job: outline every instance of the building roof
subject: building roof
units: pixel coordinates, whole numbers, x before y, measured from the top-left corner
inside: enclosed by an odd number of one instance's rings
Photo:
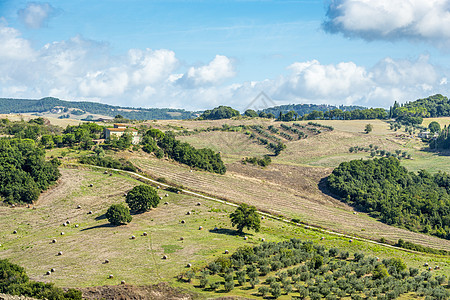
[[[109,131],[120,132],[124,132],[128,130],[129,131],[133,132],[137,132],[139,131],[133,128],[107,128],[105,129]]]

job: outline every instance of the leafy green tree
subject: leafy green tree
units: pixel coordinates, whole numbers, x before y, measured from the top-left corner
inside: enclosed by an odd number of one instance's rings
[[[373,279],[381,279],[386,277],[389,275],[386,267],[382,264],[378,264],[374,269],[372,272],[372,275]]]
[[[155,189],[150,186],[146,185],[140,185],[135,187],[128,192],[126,198],[126,202],[132,211],[143,212],[150,210],[152,207],[156,208],[159,203],[159,198]]]
[[[204,120],[210,120],[227,119],[238,116],[240,115],[239,111],[235,110],[232,108],[228,106],[220,106],[211,110],[207,110],[200,115],[199,119]]]
[[[232,213],[230,215],[232,226],[236,226],[239,233],[242,235],[244,228],[251,229],[255,230],[257,233],[260,229],[260,218],[254,206],[250,206],[242,202],[237,209]]]
[[[108,209],[106,213],[106,217],[111,224],[116,225],[123,225],[128,223],[131,222],[132,218],[129,208],[122,204],[112,204]]]
[[[428,125],[428,129],[429,129],[431,133],[439,133],[441,130],[440,124],[438,122],[434,121],[433,121]]]
[[[253,118],[258,117],[258,115],[255,111],[251,109],[247,109],[244,113],[244,116],[247,116]]]
[[[368,134],[373,130],[373,126],[370,124],[366,124],[365,127],[364,132],[365,130],[366,134]]]

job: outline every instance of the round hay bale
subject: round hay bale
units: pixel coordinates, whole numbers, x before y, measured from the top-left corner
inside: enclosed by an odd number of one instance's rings
[[[164,198],[160,196],[159,199],[162,200]]]
[[[428,267],[428,271],[431,271],[432,269],[432,267]]]
[[[78,204],[77,209],[81,209],[81,205],[79,205]]]
[[[199,202],[198,201],[196,205],[199,206],[202,204]]]
[[[110,279],[114,278],[114,275],[111,274],[107,277]]]
[[[354,215],[358,214],[356,213],[358,212],[353,212]]]
[[[132,234],[131,239],[135,239],[137,238],[133,235]]]
[[[168,197],[170,195],[166,194],[165,193],[165,197]]]
[[[51,271],[47,271],[46,274],[47,275],[51,275]]]
[[[57,255],[60,256],[63,254],[62,251],[59,251]]]
[[[12,204],[11,207],[14,208],[15,206],[15,204]]]
[[[177,194],[181,194],[181,191],[177,191]]]
[[[229,250],[225,250],[224,253],[225,254],[229,254]]]
[[[202,230],[204,228],[201,226],[199,226],[199,230]]]
[[[76,224],[75,227],[78,228],[79,226],[79,224]]]
[[[109,260],[107,259],[106,258],[104,262],[105,264],[109,263]]]
[[[148,235],[147,232],[142,232],[144,233],[141,235],[146,236]]]
[[[441,268],[439,266],[434,266],[436,267],[433,269],[438,270]]]
[[[70,221],[68,220],[65,222],[68,224],[70,224]]]
[[[193,213],[190,211],[189,211],[185,214],[190,215]]]
[[[67,226],[67,223],[63,223],[63,226]]]
[[[162,187],[158,186],[157,185],[157,189],[160,189]]]
[[[170,203],[168,202],[164,202],[164,205],[168,205]]]
[[[354,240],[350,239],[349,242],[352,243],[353,241]]]
[[[125,280],[121,280],[121,284],[125,284]]]
[[[265,218],[265,216],[262,216],[261,219],[264,220]]]
[[[91,211],[89,211],[88,214],[93,214],[93,212]]]
[[[93,184],[89,184],[89,187],[93,187]]]
[[[62,232],[61,231],[60,235],[64,235],[66,233]]]
[[[184,237],[180,237],[180,240],[183,241],[184,239]]]
[[[430,265],[428,263],[424,263],[425,268],[426,267]]]
[[[113,176],[112,172],[111,174],[110,172],[109,176]]]
[[[13,234],[17,234],[17,230],[15,230],[14,229]]]
[[[185,266],[188,268],[190,268],[192,266],[191,263],[189,263]]]
[[[181,220],[181,224],[185,224],[185,220]]]
[[[248,237],[246,236],[244,236],[244,240],[248,240]]]
[[[124,193],[125,198],[127,195],[127,193]]]
[[[381,259],[378,257],[376,257],[376,260],[379,261]]]
[[[53,238],[52,243],[56,243],[57,241],[58,240],[54,239]]]
[[[53,268],[50,270],[52,273],[56,271],[55,268]]]
[[[320,240],[324,240],[324,237],[321,237]]]
[[[265,238],[261,238],[261,241],[264,242],[265,240]]]
[[[104,171],[104,174],[108,174],[108,171]]]
[[[165,255],[161,258],[165,260],[169,258],[167,257],[169,256]]]

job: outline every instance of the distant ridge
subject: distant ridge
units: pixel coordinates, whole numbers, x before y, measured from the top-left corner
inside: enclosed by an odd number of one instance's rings
[[[197,117],[199,113],[183,110],[185,109],[153,108],[136,108],[115,106],[93,102],[83,101],[66,101],[51,97],[47,97],[38,100],[24,99],[0,98],[0,113],[4,114],[15,113],[42,113],[46,112],[59,111],[63,113],[71,113],[74,109],[79,111],[78,115],[83,112],[87,114],[93,114],[113,117],[120,114],[123,118],[141,120],[164,119],[188,119]]]
[[[324,112],[329,111],[336,109],[340,109],[343,111],[352,111],[358,109],[366,109],[366,107],[358,106],[343,106],[345,105],[336,106],[324,104],[290,104],[286,105],[283,105],[266,108],[257,112],[271,113],[276,116],[278,116],[280,112],[284,114],[290,111],[294,111],[301,116],[308,114],[315,110],[316,111],[320,111]]]

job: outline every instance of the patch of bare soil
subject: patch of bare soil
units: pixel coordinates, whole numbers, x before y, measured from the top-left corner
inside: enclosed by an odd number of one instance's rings
[[[82,288],[83,299],[128,300],[128,299],[145,300],[182,300],[199,299],[199,296],[193,293],[171,287],[166,283],[160,283],[155,285],[140,286],[126,285],[106,286]]]

